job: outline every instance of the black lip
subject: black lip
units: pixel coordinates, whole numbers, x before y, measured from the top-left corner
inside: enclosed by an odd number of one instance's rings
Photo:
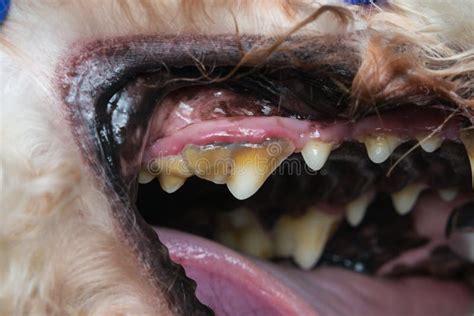
[[[140,215],[133,200],[141,154],[147,134],[147,119],[160,94],[145,84],[130,86],[131,91],[138,88],[143,96],[120,106],[109,102],[115,91],[139,74],[159,74],[160,70],[167,70],[173,67],[196,66],[196,58],[205,65],[212,67],[235,66],[241,59],[241,49],[248,52],[252,46],[263,41],[260,37],[242,37],[238,41],[235,35],[209,36],[144,36],[106,40],[99,40],[78,48],[78,53],[65,60],[58,68],[58,78],[66,115],[69,119],[75,139],[83,154],[84,159],[96,174],[99,185],[110,198],[112,216],[117,222],[118,232],[135,252],[145,274],[157,290],[165,288],[164,294],[172,311],[180,315],[211,315],[212,311],[195,297],[196,283],[185,276],[183,268],[170,260],[167,249],[159,240],[156,234]],[[276,67],[297,63],[299,67],[321,66],[325,65],[351,78],[355,75],[358,66],[357,41],[353,35],[345,37],[318,37],[309,42],[305,39],[292,39],[287,42],[294,48],[276,52],[264,63]]]

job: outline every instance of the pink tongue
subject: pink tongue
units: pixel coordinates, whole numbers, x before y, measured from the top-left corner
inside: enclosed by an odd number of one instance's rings
[[[164,228],[156,228],[161,241],[168,247],[172,260],[180,264],[185,268],[187,275],[197,282],[197,295],[200,300],[212,308],[217,315],[424,315],[470,315],[474,310],[474,299],[472,291],[456,283],[433,280],[429,278],[415,277],[399,280],[390,280],[366,276],[335,268],[320,268],[313,272],[308,272],[287,268],[245,257],[231,250],[213,242],[196,236]]]

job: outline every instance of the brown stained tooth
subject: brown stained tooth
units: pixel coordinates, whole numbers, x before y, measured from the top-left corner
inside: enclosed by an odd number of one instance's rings
[[[178,190],[192,174],[183,158],[179,156],[170,157],[155,159],[150,166],[150,170],[154,173],[159,175],[157,177],[163,190],[168,193],[172,193]]]
[[[341,216],[322,212],[314,208],[310,208],[305,215],[297,219],[295,235],[296,244],[293,253],[293,257],[296,263],[303,269],[312,269],[319,260],[324,250],[326,243],[335,231],[340,221],[340,217]]]
[[[155,177],[146,170],[141,170],[138,177],[138,182],[141,184],[146,184],[152,181]]]
[[[189,168],[194,175],[217,184],[225,184],[232,168],[232,151],[229,147],[221,146],[203,146],[189,145],[183,150],[182,154],[187,163]]]
[[[471,126],[471,128],[467,129],[461,131],[461,139],[466,149],[469,158],[471,169],[471,173],[472,187],[474,191],[474,127]]]
[[[293,144],[286,140],[273,140],[261,145],[249,145],[236,148],[232,151],[233,166],[231,174],[228,178],[227,182],[227,186],[229,190],[237,199],[242,200],[246,199],[255,194],[265,181],[278,166],[293,152],[295,148]]]
[[[375,193],[371,191],[363,194],[353,201],[346,205],[346,218],[348,223],[353,227],[358,226],[362,221],[365,215],[367,208],[373,200]]]
[[[392,194],[392,198],[394,207],[398,214],[405,215],[409,213],[413,208],[420,194],[427,186],[424,184],[419,183],[415,183],[407,186],[401,190]]]
[[[298,228],[297,225],[297,218],[291,217],[292,216],[282,215],[277,221],[273,229],[274,251],[276,256],[281,257],[292,257],[296,244],[295,234]]]
[[[383,162],[387,160],[396,148],[402,143],[402,139],[398,137],[393,135],[380,134],[378,135],[369,136],[364,139],[364,143],[366,147],[368,155],[371,161],[378,164]]]

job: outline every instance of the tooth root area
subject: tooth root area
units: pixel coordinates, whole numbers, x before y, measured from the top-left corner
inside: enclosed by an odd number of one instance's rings
[[[421,135],[416,138],[419,142],[422,149],[426,152],[431,153],[437,150],[441,145],[443,141],[442,138],[437,135]]]
[[[203,146],[189,145],[183,150],[182,154],[188,165],[188,167],[193,174],[199,177],[217,184],[225,184],[232,167],[232,151],[229,147],[223,146]]]
[[[334,232],[340,219],[339,216],[324,213],[314,209],[310,209],[305,215],[297,219],[295,235],[295,242],[293,254],[293,257],[296,263],[303,269],[310,269],[316,265],[320,258],[327,242]]]
[[[319,141],[315,140],[311,140],[306,143],[301,152],[303,158],[308,166],[315,171],[322,169],[326,162],[330,154],[333,147],[333,143],[326,143]]]
[[[139,172],[138,181],[141,184],[146,184],[152,181],[155,177],[146,170],[142,170]]]
[[[393,152],[402,142],[401,138],[391,135],[381,134],[379,135],[366,137],[364,141],[367,151],[369,157],[371,161],[378,164],[386,161]]]
[[[346,205],[346,218],[349,224],[354,227],[358,226],[362,221],[366,213],[367,208],[372,201],[374,197],[374,192],[369,192],[360,196],[360,197]]]
[[[454,200],[457,196],[459,192],[458,190],[454,188],[449,188],[451,189],[444,189],[438,190],[438,193],[442,200],[446,202],[449,202]]]
[[[284,140],[267,142],[263,145],[242,147],[234,149],[232,154],[233,162],[233,168],[231,174],[227,180],[227,186],[230,192],[239,200],[243,200],[255,194],[265,181],[271,174],[281,163],[285,159],[294,151],[294,146],[288,141]]]
[[[471,170],[472,186],[473,191],[474,189],[474,128],[471,127],[470,129],[466,129],[462,131],[461,132],[461,139],[466,149],[469,158]]]
[[[427,186],[424,184],[414,183],[416,184],[411,184],[407,186],[401,190],[392,194],[392,198],[394,207],[398,214],[403,215],[407,214],[411,211],[415,204],[420,194]]]

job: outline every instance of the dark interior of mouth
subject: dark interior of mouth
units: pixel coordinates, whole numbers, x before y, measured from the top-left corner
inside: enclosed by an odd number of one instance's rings
[[[249,304],[267,314],[313,300],[309,305],[324,314],[351,314],[350,307],[367,314],[397,315],[420,308],[425,313],[445,315],[465,312],[473,300],[474,267],[448,250],[445,240],[444,226],[451,211],[473,200],[470,148],[462,132],[470,123],[463,115],[454,115],[453,105],[438,95],[421,98],[403,95],[382,104],[376,104],[354,111],[347,90],[353,74],[340,68],[322,67],[314,74],[292,68],[242,68],[231,77],[221,81],[233,67],[217,67],[208,72],[193,66],[134,74],[131,83],[118,82],[106,91],[96,103],[95,121],[89,125],[99,140],[98,150],[112,174],[114,190],[123,199],[135,200],[139,211],[148,224],[173,229],[160,231],[159,235],[170,251],[171,258],[185,267],[188,274],[198,282],[198,297],[219,314],[226,312],[225,300],[233,296],[245,296],[246,290],[256,297],[235,300],[233,308],[244,310],[242,305]],[[223,155],[231,160],[244,153],[272,154],[271,145],[276,145],[280,156],[265,161],[275,166],[262,172],[268,177],[261,187],[247,189],[252,183],[231,186],[232,195],[225,184],[235,164],[229,169],[225,158],[223,167],[200,170],[195,157],[215,163],[216,156]],[[242,262],[229,248],[235,249],[252,262],[259,288],[255,291],[237,285],[207,277],[202,281],[198,272],[203,253],[191,254],[199,246],[210,254]],[[256,294],[275,283],[261,281],[261,269],[280,280],[291,279],[295,282],[281,281],[288,297],[306,297],[300,301],[294,298],[278,303],[278,296]],[[227,270],[246,279],[250,275],[246,269],[236,269],[223,260],[211,261],[221,273],[218,277],[225,279]],[[332,147],[311,147],[309,151],[329,152],[327,159],[302,158],[306,143],[312,140]],[[178,172],[165,164],[175,162],[176,157],[186,168]],[[339,313],[327,295],[348,308]],[[391,302],[382,303],[381,293],[394,296]],[[219,247],[197,237],[201,236],[226,246]],[[361,285],[364,290],[347,289],[353,283]],[[136,179],[140,165],[140,184],[136,192]],[[212,293],[202,294],[208,284]],[[233,288],[233,293],[225,293],[225,287]],[[131,190],[127,198],[122,194],[124,190]],[[113,175],[118,169],[122,180]]]

